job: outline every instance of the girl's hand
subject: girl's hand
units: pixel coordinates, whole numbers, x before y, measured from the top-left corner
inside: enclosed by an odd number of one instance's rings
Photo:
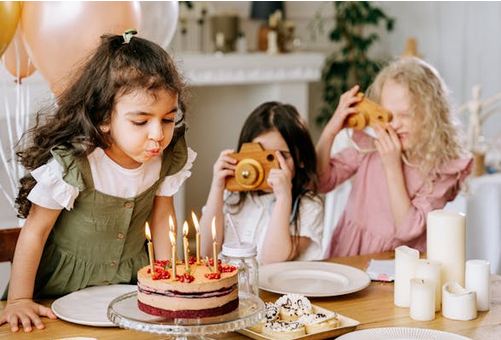
[[[287,165],[285,160],[280,151],[276,151],[276,156],[279,162],[280,169],[271,169],[267,179],[267,181],[270,186],[278,199],[281,198],[290,198],[292,194],[292,175],[291,171]]]
[[[376,148],[380,155],[385,169],[390,169],[396,167],[400,167],[401,165],[402,146],[400,141],[395,131],[390,124],[383,125],[385,126],[380,125],[376,126],[375,130],[377,134],[377,139],[375,143]]]
[[[234,176],[237,160],[229,156],[229,154],[234,153],[234,150],[223,150],[218,158],[213,167],[213,175],[212,186],[217,189],[224,190],[226,177],[230,176]]]
[[[19,329],[19,325],[21,325],[25,332],[32,332],[32,324],[38,329],[46,328],[39,317],[42,316],[52,319],[57,319],[57,318],[50,308],[44,306],[36,303],[30,299],[19,299],[8,302],[0,317],[0,325],[7,323],[9,324],[12,332],[17,332]]]
[[[348,91],[342,94],[339,100],[338,105],[334,113],[324,129],[333,135],[337,135],[337,133],[343,129],[346,118],[350,115],[358,112],[358,110],[352,106],[356,103],[360,102],[362,99],[356,96],[359,90],[359,85],[356,85]]]

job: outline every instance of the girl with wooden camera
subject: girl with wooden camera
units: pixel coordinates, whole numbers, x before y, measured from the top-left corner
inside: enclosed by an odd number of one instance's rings
[[[257,246],[257,256],[260,263],[270,263],[295,259],[308,260],[321,259],[321,239],[323,227],[323,204],[316,192],[317,181],[316,176],[316,161],[314,145],[304,123],[293,106],[276,102],[267,102],[256,108],[247,119],[242,129],[238,144],[238,151],[246,143],[260,143],[264,153],[273,150],[279,166],[266,171],[265,181],[268,189],[262,190],[262,186],[256,187],[257,190],[243,188],[237,191],[228,191],[233,187],[228,185],[229,181],[237,176],[238,164],[244,161],[235,155],[233,150],[223,150],[213,167],[213,177],[209,195],[200,222],[202,230],[202,245],[212,245],[211,222],[215,216],[218,244],[234,244],[240,241]],[[211,250],[207,247],[201,252],[209,255]],[[244,177],[250,176],[251,167],[248,173],[244,173]],[[257,154],[254,158],[258,159],[262,158]]]
[[[360,88],[356,86],[341,96],[337,109],[325,128],[317,145],[317,155],[320,192],[328,192],[352,177],[352,189],[345,209],[332,236],[330,256],[347,256],[387,251],[404,244],[424,252],[426,244],[426,216],[431,210],[440,209],[457,195],[461,183],[471,171],[471,159],[458,142],[458,132],[452,121],[447,89],[439,74],[432,66],[417,58],[402,58],[391,63],[380,72],[368,92],[368,96],[392,113],[393,120],[389,123],[375,125],[377,136],[375,140],[362,132],[354,132],[353,139],[358,146],[375,145],[375,151],[365,152],[359,148],[348,148],[331,157],[330,150],[335,137],[345,126],[346,119],[357,112],[356,104],[362,99],[356,95]]]

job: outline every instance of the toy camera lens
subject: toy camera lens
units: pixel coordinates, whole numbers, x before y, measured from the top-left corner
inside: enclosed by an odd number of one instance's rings
[[[272,162],[275,158],[273,154],[268,154],[266,158],[269,162]]]

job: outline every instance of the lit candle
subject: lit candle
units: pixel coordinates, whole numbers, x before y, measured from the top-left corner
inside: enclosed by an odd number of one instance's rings
[[[148,241],[147,248],[148,246],[148,251],[150,263],[150,272],[153,277],[154,271],[154,258],[153,245],[151,239],[151,234],[148,222],[146,222],[145,227],[145,235]]]
[[[185,271],[188,272],[190,271],[189,266],[188,249],[189,245],[188,240],[188,225],[186,221],[185,221],[183,225],[183,243],[184,251],[185,267]]]
[[[435,287],[436,283],[434,280],[424,279],[411,279],[410,284],[410,315],[412,319],[420,321],[429,321],[435,319]]]
[[[395,249],[395,272],[394,295],[394,304],[399,307],[409,307],[410,303],[410,280],[414,277],[416,264],[419,258],[419,251],[406,246],[400,246]]]
[[[172,265],[172,280],[176,281],[176,237],[172,229],[169,232],[169,236],[171,244],[172,260],[171,259]]]
[[[212,224],[211,228],[213,241],[213,268],[214,272],[218,272],[217,259],[217,246],[216,235],[216,231],[215,216],[212,220]]]
[[[174,239],[174,243],[178,244],[177,243],[177,232],[176,227],[174,223],[173,219],[171,215],[169,215],[169,227],[170,231],[172,231]],[[177,262],[177,257],[178,256],[174,257],[175,263]],[[177,256],[177,251],[176,254]]]
[[[196,264],[199,265],[200,263],[200,231],[199,222],[197,218],[195,213],[192,210],[192,217],[193,223],[195,227],[196,231]]]

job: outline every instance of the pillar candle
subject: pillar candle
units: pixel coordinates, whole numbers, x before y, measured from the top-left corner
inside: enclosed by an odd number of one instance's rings
[[[473,291],[476,293],[476,307],[478,311],[488,311],[490,302],[490,263],[485,260],[470,260],[466,262],[465,283],[465,289]]]
[[[395,272],[394,295],[394,305],[401,307],[409,307],[410,303],[410,280],[414,277],[415,267],[419,258],[419,251],[406,246],[400,246],[395,249]]]
[[[454,281],[464,286],[465,258],[465,236],[466,230],[465,219],[465,215],[463,214],[441,210],[435,210],[427,214],[427,259],[441,263],[441,287],[444,283]]]
[[[435,288],[436,284],[435,281],[427,279],[419,279],[415,278],[410,280],[410,315],[412,319],[420,321],[429,321],[435,319]]]
[[[441,267],[439,263],[429,260],[421,259],[417,261],[415,273],[415,278],[426,279],[432,281],[434,286],[435,292],[435,311],[440,311],[441,305],[441,277],[440,275],[441,271]]]
[[[476,296],[475,292],[465,289],[456,282],[447,282],[442,289],[442,315],[447,318],[454,320],[466,321],[474,319],[477,317],[476,300]]]

